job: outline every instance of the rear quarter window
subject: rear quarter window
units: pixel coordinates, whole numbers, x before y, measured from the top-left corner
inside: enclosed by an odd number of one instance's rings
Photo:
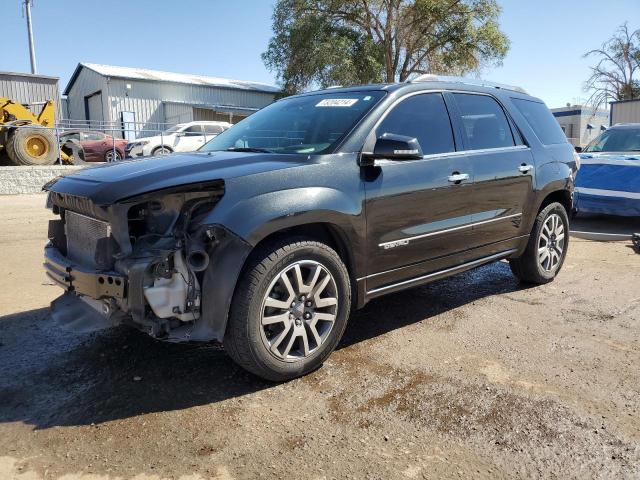
[[[567,143],[567,139],[555,118],[544,103],[517,98],[512,98],[511,100],[518,110],[525,118],[527,122],[541,142],[546,145]]]

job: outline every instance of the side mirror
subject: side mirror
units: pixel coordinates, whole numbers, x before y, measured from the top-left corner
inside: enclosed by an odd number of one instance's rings
[[[386,133],[377,138],[373,152],[364,152],[361,154],[360,163],[361,166],[373,166],[376,159],[384,159],[400,161],[407,160],[415,160],[423,158],[423,152],[416,138],[400,135]]]
[[[577,153],[581,153],[583,150],[584,149],[580,146],[575,146],[575,150]]]

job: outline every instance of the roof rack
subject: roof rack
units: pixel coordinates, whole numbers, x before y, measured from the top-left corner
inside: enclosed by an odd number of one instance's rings
[[[493,88],[513,91],[525,94],[528,93],[520,87],[514,86],[478,79],[456,76],[450,76],[430,74],[424,74],[406,81],[409,83],[434,82],[462,83],[463,84]]]

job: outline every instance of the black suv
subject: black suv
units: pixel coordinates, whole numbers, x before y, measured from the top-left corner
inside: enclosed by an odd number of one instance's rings
[[[572,208],[573,181],[578,165],[575,153],[543,102],[514,87],[426,75],[408,83],[329,89],[281,99],[239,123],[193,153],[126,161],[80,171],[47,184],[48,204],[61,218],[50,222],[45,258],[46,273],[67,291],[51,305],[54,318],[84,327],[87,323],[130,324],[159,339],[171,341],[221,341],[233,359],[249,371],[271,380],[286,380],[316,369],[338,344],[352,309],[364,306],[371,299],[506,258],[516,276],[527,283],[551,282],[562,266],[569,245],[567,212]]]

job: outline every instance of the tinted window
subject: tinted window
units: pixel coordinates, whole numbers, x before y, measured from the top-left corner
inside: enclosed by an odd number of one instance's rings
[[[425,155],[455,151],[454,140],[449,116],[443,98],[441,94],[423,94],[410,97],[400,103],[387,115],[376,131],[377,138],[385,133],[390,133],[412,137],[417,139]]]
[[[195,136],[202,135],[202,129],[201,125],[194,125],[189,127],[184,130],[183,131],[186,136]]]
[[[640,152],[640,128],[626,128],[613,128],[604,132],[590,143],[584,150],[586,152]]]
[[[543,144],[547,145],[563,143],[567,142],[566,137],[555,118],[543,103],[516,98],[512,98],[512,102],[524,117],[538,138]]]
[[[224,130],[222,126],[218,125],[212,125],[206,124],[203,126],[205,133],[212,134],[218,134],[222,132]]]
[[[496,100],[489,96],[466,94],[454,94],[462,120],[467,149],[473,150],[508,147],[515,144],[509,123],[503,110]]]
[[[84,134],[84,140],[92,141],[96,141],[101,140],[105,138],[105,135],[95,132],[87,132],[85,133]]]

